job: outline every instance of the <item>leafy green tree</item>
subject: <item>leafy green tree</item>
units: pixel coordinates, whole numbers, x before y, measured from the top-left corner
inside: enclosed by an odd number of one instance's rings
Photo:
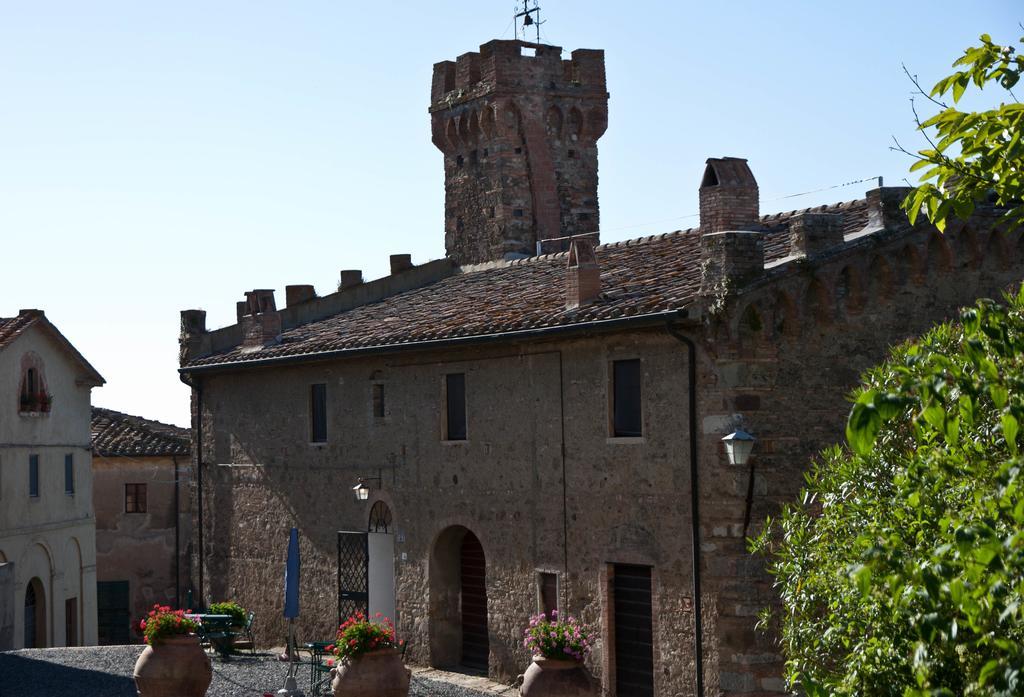
[[[1007,208],[1006,219],[1010,224],[1024,223],[1024,107],[1017,99],[1012,90],[1024,73],[1024,55],[1020,55],[1013,46],[995,45],[987,33],[980,37],[981,45],[969,48],[952,64],[958,70],[938,81],[928,94],[921,88],[915,76],[910,76],[919,94],[941,109],[923,122],[914,107],[915,119],[929,146],[915,153],[905,150],[897,141],[895,148],[918,159],[910,171],[923,170],[921,184],[911,191],[903,205],[912,223],[921,212],[942,231],[952,216],[967,218],[978,204],[994,196],[994,204]],[[962,111],[957,107],[969,88],[986,88],[1002,88],[1005,100],[996,107],[980,111]],[[948,96],[952,98],[952,105],[940,100]]]
[[[896,348],[888,362],[868,372],[855,395],[847,429],[848,448],[833,447],[813,466],[799,504],[787,506],[752,545],[771,557],[769,566],[782,600],[777,612],[789,683],[812,697],[840,695],[931,696],[1024,694],[1024,479],[1021,475],[1020,429],[1024,418],[1024,288],[1003,305],[987,300],[961,312],[960,322],[940,325],[918,341]]]

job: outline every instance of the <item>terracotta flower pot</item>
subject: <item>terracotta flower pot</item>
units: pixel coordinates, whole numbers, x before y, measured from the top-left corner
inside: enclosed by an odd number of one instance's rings
[[[404,666],[398,649],[384,649],[366,653],[354,659],[345,661],[330,672],[332,679],[331,687],[335,697],[405,697],[409,694],[410,670]]]
[[[212,679],[212,666],[209,658],[200,646],[198,639],[195,635],[169,636],[156,646],[146,646],[136,662],[133,675],[140,697],[204,697]]]
[[[522,697],[591,697],[597,694],[596,684],[580,661],[553,659],[535,656],[532,663],[525,673],[523,683],[520,689]]]

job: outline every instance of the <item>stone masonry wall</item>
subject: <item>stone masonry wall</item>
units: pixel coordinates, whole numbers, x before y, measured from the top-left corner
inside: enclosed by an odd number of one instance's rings
[[[560,605],[596,629],[600,639],[589,665],[612,695],[614,662],[609,625],[611,563],[633,563],[653,567],[655,694],[692,696],[694,673],[685,347],[658,327],[580,339],[410,353],[213,374],[203,378],[204,551],[207,598],[231,597],[258,611],[259,642],[279,645],[285,632],[280,596],[287,529],[300,528],[303,560],[301,637],[329,638],[336,615],[336,530],[365,530],[371,504],[381,499],[391,507],[397,526],[396,566],[399,630],[410,641],[409,660],[427,664],[441,637],[433,612],[444,589],[431,582],[437,540],[454,524],[476,533],[486,553],[491,677],[510,680],[528,664],[519,637],[529,615],[537,610],[537,571],[558,572]],[[782,660],[772,635],[755,631],[756,612],[775,601],[762,560],[746,554],[744,542],[782,502],[795,500],[809,462],[821,449],[842,439],[848,395],[862,371],[883,360],[892,344],[917,335],[959,308],[1021,279],[1024,251],[1020,236],[986,232],[993,221],[983,217],[940,236],[929,228],[880,230],[810,260],[793,259],[747,287],[729,290],[705,325],[684,329],[698,344],[698,398],[705,686],[708,695],[764,695],[782,692]],[[643,369],[643,438],[609,438],[609,372],[612,360],[640,357]],[[466,373],[468,441],[442,441],[442,384],[449,372]],[[729,467],[720,441],[739,421],[759,438],[752,469]],[[328,444],[308,443],[308,388],[315,381],[328,383]],[[367,503],[355,503],[350,487],[366,475],[383,478]],[[385,385],[386,416],[372,416],[372,383]]]

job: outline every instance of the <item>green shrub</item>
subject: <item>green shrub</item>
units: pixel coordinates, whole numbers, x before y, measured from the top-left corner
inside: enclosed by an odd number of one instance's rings
[[[1019,447],[1020,424],[1024,419],[1024,288],[1004,306],[987,300],[961,312],[959,323],[940,325],[919,341],[895,349],[889,362],[868,372],[855,398],[847,429],[848,449],[833,447],[813,466],[800,504],[786,507],[777,523],[770,523],[753,547],[771,555],[770,567],[782,600],[780,622],[789,685],[811,695],[898,695],[902,696],[1007,695],[1024,693],[1024,627],[1020,608],[1024,583],[1024,496]]]
[[[241,627],[245,626],[247,619],[247,610],[234,601],[219,602],[211,603],[209,607],[209,614],[220,615],[229,615],[232,619],[232,626]]]

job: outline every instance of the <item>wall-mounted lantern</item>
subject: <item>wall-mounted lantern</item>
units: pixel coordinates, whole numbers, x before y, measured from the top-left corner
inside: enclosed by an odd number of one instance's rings
[[[741,429],[737,430],[722,438],[725,444],[729,463],[733,465],[745,465],[748,461],[756,441],[755,437]]]
[[[381,482],[381,477],[361,477],[358,481],[356,485],[351,488],[357,501],[365,501],[369,499],[370,487],[368,482],[373,481],[377,483],[379,489]]]

